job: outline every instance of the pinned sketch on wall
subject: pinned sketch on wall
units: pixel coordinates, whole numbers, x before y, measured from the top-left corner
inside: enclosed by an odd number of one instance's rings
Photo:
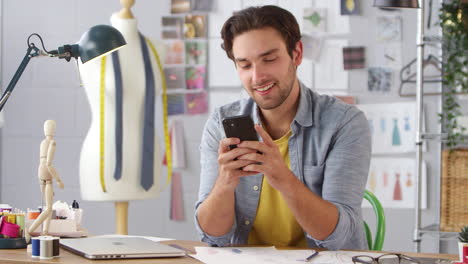
[[[206,92],[199,92],[201,93],[187,94],[186,95],[186,113],[189,114],[199,114],[206,113],[208,110],[208,96]]]
[[[301,42],[302,40],[303,46],[303,55],[305,59],[308,59],[314,62],[317,62],[321,53],[322,38],[320,36],[312,35],[302,35]]]
[[[414,208],[415,204],[415,179],[414,175],[415,171],[415,160],[411,158],[380,158],[372,157],[371,162],[366,189],[376,195],[384,208]],[[427,197],[426,192],[427,188],[426,181],[426,167],[423,162],[421,182],[421,205],[423,209],[427,207]],[[370,207],[370,203],[364,202],[362,207]]]
[[[207,64],[207,42],[205,41],[186,41],[185,44],[186,64]]]
[[[383,42],[400,42],[402,39],[401,35],[402,23],[402,18],[399,16],[379,16],[381,17],[377,17],[377,40]]]
[[[327,21],[326,17],[327,13],[326,12],[327,10],[323,8],[306,8],[304,9],[303,18],[303,32],[305,33],[326,32],[326,21]]]
[[[372,136],[372,154],[383,154],[407,152],[411,152],[415,151],[415,146],[414,142],[416,129],[414,124],[416,124],[415,118],[416,108],[416,102],[403,102],[399,103],[375,104],[360,104],[356,106],[363,111],[367,118]]]
[[[164,63],[167,64],[180,64],[184,63],[184,42],[180,40],[173,40],[171,41],[167,41],[165,42],[166,48],[165,59]]]
[[[185,17],[184,30],[184,37],[189,39],[196,38],[204,38],[207,36],[206,29],[206,15],[186,15]]]
[[[320,78],[314,78],[314,87],[318,90],[322,91],[327,90],[348,90],[348,71],[344,71],[343,60],[343,47],[348,46],[348,40],[330,39],[326,39],[322,46],[322,51],[320,56],[320,60],[314,68],[314,76],[320,76]]]
[[[182,17],[173,17],[163,16],[162,19],[162,38],[165,39],[181,39],[183,36],[183,32],[184,18]]]
[[[321,8],[326,9],[326,30],[328,34],[346,34],[350,32],[349,16],[345,16],[341,15],[341,1],[314,1],[314,7],[318,9]]]
[[[167,101],[168,115],[173,115],[184,114],[185,110],[184,111],[185,104],[184,95],[182,94],[168,94],[167,97]]]
[[[365,67],[365,47],[344,47],[343,50],[343,61],[344,69],[347,70],[357,69],[361,69]]]
[[[172,0],[171,3],[171,12],[172,14],[185,13],[190,12],[191,8],[191,0]]]
[[[359,15],[360,13],[360,11],[359,0],[341,0],[341,15]]]
[[[199,90],[204,89],[205,85],[205,78],[206,70],[204,65],[199,65],[197,66],[191,66],[186,68],[186,88],[190,90]]]
[[[381,65],[387,67],[387,68],[398,69],[398,70],[402,68],[402,47],[401,43],[386,43],[378,45],[377,44],[375,51],[376,65]]]
[[[377,67],[369,67],[368,70],[368,91],[371,92],[388,92],[390,91],[392,86],[393,86],[393,70],[389,68]]]
[[[213,9],[213,0],[192,0],[192,11],[195,12],[211,12]]]
[[[167,89],[184,89],[185,87],[185,67],[165,67],[164,70],[165,77],[166,81]]]

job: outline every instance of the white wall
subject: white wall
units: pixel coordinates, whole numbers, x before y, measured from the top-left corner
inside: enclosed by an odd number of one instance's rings
[[[81,145],[90,124],[90,111],[83,89],[79,87],[78,73],[74,64],[62,60],[46,58],[34,58],[29,64],[4,110],[6,124],[1,131],[1,150],[0,203],[8,203],[19,208],[35,207],[40,204],[40,194],[37,178],[37,172],[39,144],[43,137],[42,126],[45,119],[55,119],[57,123],[57,150],[54,164],[67,187],[63,190],[55,188],[55,199],[70,202],[74,199],[80,200],[78,168]],[[119,0],[44,0],[40,1],[16,0],[3,0],[1,57],[2,87],[6,87],[26,51],[26,39],[30,33],[37,32],[43,37],[47,49],[54,49],[60,45],[76,42],[84,31],[96,24],[108,24],[111,14],[120,10]],[[187,152],[188,168],[182,172],[186,220],[182,222],[169,221],[169,188],[165,190],[157,200],[130,201],[129,233],[186,239],[198,239],[193,224],[193,205],[197,196],[199,180],[199,142],[206,114],[187,117],[177,117],[184,121]],[[384,250],[412,251],[413,247],[412,239],[414,210],[402,209],[385,210],[387,218],[387,232]],[[350,27],[353,33],[343,37],[352,45],[364,45],[367,49],[368,67],[376,51],[374,43],[376,29],[373,23],[379,11],[371,7],[371,1],[361,1],[363,15],[350,17]],[[158,39],[160,35],[160,16],[169,14],[169,1],[138,0],[132,10],[139,23],[141,32],[152,39]],[[81,207],[85,209],[84,226],[93,234],[114,233],[114,204],[107,202],[80,202]],[[438,221],[439,165],[439,149],[437,143],[431,143],[426,159],[429,163],[429,209],[423,212],[423,225]],[[367,94],[367,71],[359,70],[350,72],[349,91],[358,97],[359,103],[403,101],[394,91],[385,96]],[[403,32],[403,65],[415,57],[416,11],[406,10],[401,12],[404,21]],[[427,103],[432,111],[426,115],[432,131],[437,131],[438,125],[436,115],[438,98],[429,98]],[[291,1],[280,0],[280,4],[301,11],[301,5],[310,6],[313,0]],[[423,239],[422,251],[433,252],[438,250],[438,241],[434,239]],[[215,0],[218,8],[223,4],[235,6],[262,2],[245,0],[225,1]],[[218,29],[214,26],[209,36],[213,43],[217,42]],[[367,220],[374,217],[371,210],[366,209],[363,214]],[[434,22],[438,16],[433,14]],[[217,46],[209,49],[221,49]]]

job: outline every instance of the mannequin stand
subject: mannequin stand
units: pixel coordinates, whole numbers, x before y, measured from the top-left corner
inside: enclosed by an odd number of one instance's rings
[[[115,202],[116,220],[116,234],[123,235],[128,235],[128,208],[129,202],[127,201],[121,201],[119,202]]]

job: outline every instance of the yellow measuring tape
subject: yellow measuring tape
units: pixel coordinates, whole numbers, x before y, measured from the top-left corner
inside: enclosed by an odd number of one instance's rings
[[[172,166],[171,145],[169,135],[168,123],[167,102],[167,87],[164,73],[162,65],[160,59],[156,50],[154,46],[149,39],[145,38],[150,47],[153,54],[158,65],[159,70],[161,75],[162,84],[163,88],[162,92],[163,110],[163,120],[164,138],[166,158],[167,168],[167,182],[165,183],[170,183],[172,172]]]
[[[103,56],[101,59],[101,64],[100,87],[100,154],[99,159],[100,157],[100,181],[101,187],[103,192],[106,192],[105,179],[105,159],[104,161],[105,155],[105,79],[106,65],[106,61],[107,57]]]

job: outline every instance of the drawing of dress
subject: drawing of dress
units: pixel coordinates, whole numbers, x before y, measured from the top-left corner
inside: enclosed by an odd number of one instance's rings
[[[400,173],[397,173],[395,174],[396,180],[393,195],[393,200],[397,201],[401,201],[402,199],[402,193],[400,179]]]
[[[386,122],[385,118],[381,118],[380,120],[380,124],[381,132],[384,133],[385,133],[386,129]]]
[[[401,145],[400,134],[398,127],[398,119],[393,119],[394,123],[392,135],[392,144],[393,146],[397,146]]]
[[[407,178],[406,185],[407,187],[411,187],[413,185],[412,181],[412,177],[410,176],[412,176],[410,172],[407,173]]]
[[[389,173],[385,172],[383,174],[383,186],[386,187],[387,187],[388,183],[388,174]]]
[[[405,131],[409,131],[411,130],[409,121],[409,117],[407,116],[403,119],[405,120],[405,124],[404,127]]]

